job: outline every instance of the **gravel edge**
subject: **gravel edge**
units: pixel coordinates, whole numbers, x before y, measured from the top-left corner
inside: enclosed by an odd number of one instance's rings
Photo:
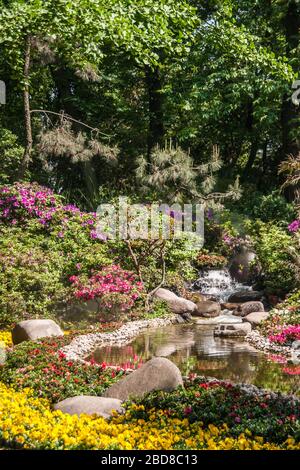
[[[248,333],[245,338],[249,343],[257,348],[257,349],[266,353],[268,352],[273,353],[278,353],[281,355],[289,357],[292,356],[295,351],[293,348],[286,346],[281,346],[270,342],[269,339],[260,334],[258,331],[253,331],[249,333]]]

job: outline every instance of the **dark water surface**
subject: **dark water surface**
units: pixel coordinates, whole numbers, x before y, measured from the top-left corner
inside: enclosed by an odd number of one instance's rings
[[[265,354],[256,350],[243,339],[226,339],[213,336],[214,327],[194,324],[186,325],[173,325],[158,329],[151,329],[144,332],[129,344],[125,346],[108,346],[98,349],[94,352],[93,357],[97,362],[128,367],[143,363],[155,356],[167,357],[179,367],[184,376],[191,372],[206,376],[211,376],[221,379],[226,379],[235,382],[251,383],[264,388],[285,392],[299,394],[300,376],[290,374],[296,371],[299,366],[274,362]]]

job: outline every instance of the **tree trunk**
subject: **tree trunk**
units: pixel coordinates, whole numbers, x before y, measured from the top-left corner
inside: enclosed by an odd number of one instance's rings
[[[148,157],[156,144],[162,145],[163,141],[164,134],[163,111],[163,96],[161,92],[162,85],[161,80],[159,69],[157,68],[154,70],[147,68],[146,71],[146,82],[148,90],[149,122],[148,137],[147,141],[148,151]]]
[[[54,66],[50,68],[53,80],[54,80],[57,94],[54,105],[58,111],[63,111],[69,115],[81,120],[82,114],[78,112],[78,109],[73,105],[71,88],[72,84],[72,74],[67,65],[63,64],[59,67]],[[76,123],[73,128],[77,129]]]
[[[268,141],[266,140],[263,146],[262,163],[263,173],[265,173],[267,171],[268,167]]]
[[[243,175],[243,179],[246,179],[250,170],[252,169],[257,153],[258,149],[258,143],[255,139],[251,144],[251,147],[247,163],[244,170]]]
[[[31,38],[29,34],[26,39],[25,57],[24,66],[24,88],[23,95],[24,111],[25,133],[26,142],[25,143],[25,148],[22,161],[19,170],[19,179],[23,179],[31,159],[32,147],[33,142],[32,133],[31,119],[30,106],[30,95],[29,91],[30,87],[29,82],[30,72],[31,50]]]

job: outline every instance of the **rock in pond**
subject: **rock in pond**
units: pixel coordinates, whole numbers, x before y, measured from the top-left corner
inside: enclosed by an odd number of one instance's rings
[[[196,305],[197,309],[194,311],[193,315],[196,316],[200,316],[209,318],[213,318],[219,316],[221,311],[221,307],[219,303],[211,301],[205,301],[203,302],[198,302]]]
[[[189,313],[183,313],[181,314],[177,314],[176,317],[176,323],[182,324],[183,323],[188,323],[192,322],[192,315]]]
[[[139,369],[133,372],[110,387],[105,391],[104,396],[119,399],[123,401],[127,400],[131,397],[141,397],[147,393],[157,390],[171,391],[184,384],[183,383],[181,373],[177,366],[168,359],[160,357],[157,357],[150,360]]]
[[[223,325],[219,325],[215,328],[214,333],[214,335],[222,337],[238,337],[245,336],[249,333],[251,332],[252,328],[251,324],[247,322],[239,324]]]
[[[178,296],[174,293],[168,290],[169,289],[160,288],[155,292],[154,296],[160,299],[166,301],[172,311],[177,314],[189,313],[193,313],[196,309],[196,304],[191,301]]]
[[[101,416],[105,418],[112,416],[112,411],[114,410],[121,414],[124,411],[121,405],[121,401],[117,399],[111,398],[92,396],[74,396],[57,403],[53,407],[54,410],[59,410],[65,413],[72,415],[76,415],[80,416],[82,414],[92,415],[96,415]]]
[[[242,318],[236,316],[230,315],[225,315],[221,314],[220,316],[213,318],[199,318],[195,319],[195,324],[207,325],[230,324],[242,324]]]
[[[258,312],[253,312],[249,314],[242,318],[243,321],[251,323],[252,327],[259,325],[259,324],[267,319],[269,315],[268,312],[264,312],[260,311]]]
[[[235,311],[234,310],[233,315],[244,317],[249,314],[253,312],[264,312],[264,306],[262,302],[258,301],[250,301],[239,305]]]
[[[16,324],[12,331],[12,339],[14,346],[25,341],[36,340],[40,338],[46,337],[59,336],[63,336],[63,332],[59,326],[52,320],[48,319],[36,319],[32,320],[28,320],[22,321]]]
[[[260,301],[263,297],[263,292],[259,291],[250,291],[252,290],[246,291],[247,290],[243,291],[239,291],[234,293],[229,296],[228,301],[230,303],[243,303],[251,301]]]

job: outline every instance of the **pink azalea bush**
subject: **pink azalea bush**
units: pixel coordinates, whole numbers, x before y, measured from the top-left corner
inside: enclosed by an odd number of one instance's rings
[[[41,186],[36,183],[16,183],[12,185],[0,187],[0,222],[11,225],[28,225],[28,221],[35,221],[42,227],[49,231],[55,231],[57,238],[64,238],[66,231],[71,231],[73,222],[80,223],[81,227],[88,231],[90,238],[94,239],[99,238],[105,240],[105,234],[97,234],[96,229],[96,213],[89,213],[83,212],[74,205],[70,204],[64,205],[62,197],[55,195],[51,189]]]
[[[270,335],[269,336],[269,340],[272,342],[277,343],[283,345],[290,343],[296,340],[300,340],[300,325],[288,325],[290,326],[282,327],[278,327],[278,331]]]
[[[94,299],[98,300],[100,313],[117,316],[119,313],[129,311],[133,306],[135,301],[140,297],[143,290],[143,286],[134,273],[124,270],[118,265],[110,265],[102,268],[99,272],[93,273],[91,277],[87,279],[74,275],[69,278],[74,290],[74,297],[79,300],[86,301]]]

